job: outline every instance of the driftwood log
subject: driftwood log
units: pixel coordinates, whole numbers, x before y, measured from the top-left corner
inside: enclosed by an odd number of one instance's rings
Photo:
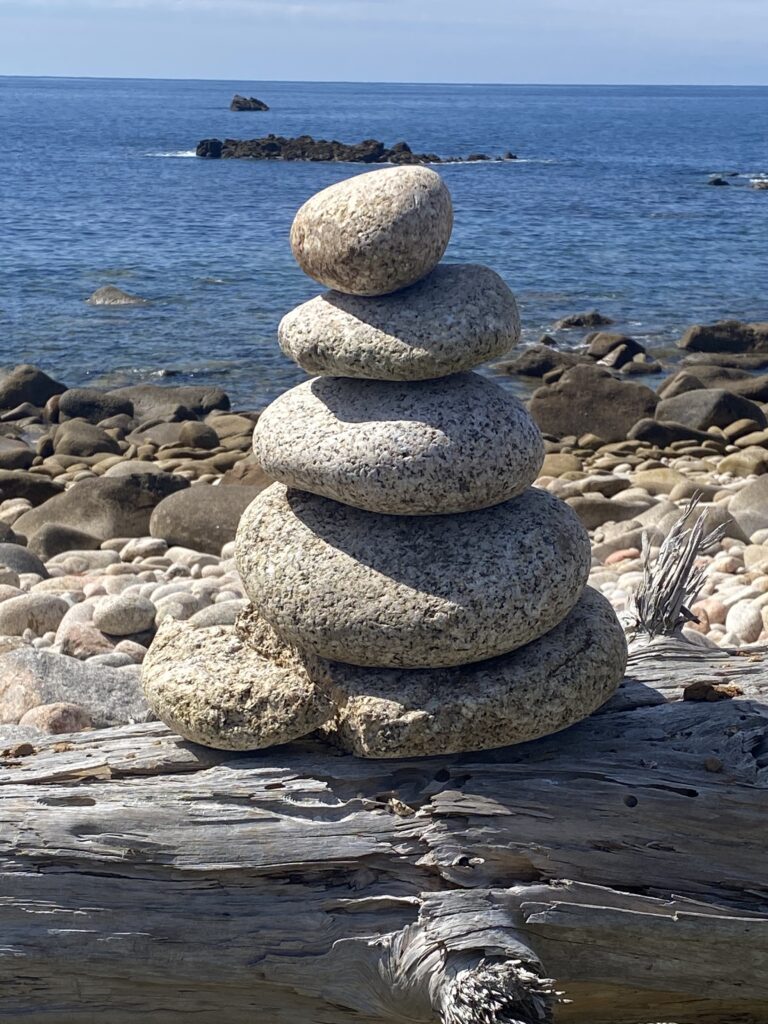
[[[360,761],[311,742],[249,755],[217,753],[183,742],[157,723],[48,740],[29,756],[5,756],[0,767],[0,1020],[6,1024],[120,1024],[137,1021],[230,1024],[530,1024],[552,1020],[569,1024],[766,1024],[768,1015],[768,666],[758,654],[744,659],[661,640],[634,652],[623,688],[599,714],[560,735],[501,751],[404,762]],[[698,695],[721,700],[681,700],[682,687],[699,681]]]

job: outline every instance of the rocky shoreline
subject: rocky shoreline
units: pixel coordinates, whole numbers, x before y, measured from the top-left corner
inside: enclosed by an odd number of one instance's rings
[[[270,134],[261,138],[242,140],[213,138],[201,140],[196,147],[196,157],[208,159],[228,159],[233,158],[265,160],[332,162],[345,162],[373,164],[415,165],[466,162],[513,161],[518,158],[510,150],[499,156],[492,156],[482,153],[472,153],[465,157],[441,157],[434,153],[416,153],[404,140],[389,147],[377,140],[367,139],[358,143],[348,144],[333,140],[315,139],[308,135],[292,138]]]
[[[242,511],[269,482],[251,452],[258,411],[231,411],[228,396],[218,388],[141,385],[109,391],[67,387],[33,366],[20,366],[0,379],[0,750],[42,735],[142,719],[149,713],[139,684],[140,666],[159,625],[170,617],[196,625],[230,626],[248,602],[234,560],[234,535]],[[593,550],[589,582],[623,615],[642,576],[640,552],[644,530],[656,549],[693,494],[700,494],[709,525],[725,525],[726,537],[699,560],[706,576],[685,633],[697,643],[747,649],[768,642],[768,375],[758,372],[768,364],[767,325],[696,325],[680,340],[687,362],[653,390],[624,369],[640,355],[626,342],[593,337],[581,350],[565,353],[544,344],[557,363],[542,372],[528,408],[543,433],[546,456],[535,485],[568,503],[589,532]],[[583,331],[596,322],[591,314],[575,318]],[[532,360],[528,349],[517,360]]]

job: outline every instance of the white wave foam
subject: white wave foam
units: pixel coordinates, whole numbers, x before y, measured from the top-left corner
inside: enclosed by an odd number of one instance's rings
[[[162,158],[188,158],[196,156],[196,150],[189,150],[187,151],[168,151],[150,152],[144,155],[151,157]]]

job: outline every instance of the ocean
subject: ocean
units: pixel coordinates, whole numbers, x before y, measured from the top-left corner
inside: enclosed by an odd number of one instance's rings
[[[687,324],[721,318],[768,319],[768,192],[749,188],[749,179],[768,174],[768,87],[582,87],[0,78],[0,366],[32,361],[69,384],[116,385],[144,380],[211,383],[225,387],[237,407],[258,408],[305,376],[278,351],[275,329],[283,313],[321,290],[293,262],[287,237],[294,212],[314,191],[368,168],[359,165],[199,160],[193,154],[200,138],[307,134],[350,142],[372,137],[447,156],[514,151],[516,162],[455,164],[439,168],[454,196],[455,226],[447,260],[488,263],[506,279],[520,302],[525,343],[533,342],[562,315],[596,307],[665,360],[674,359],[674,343]],[[93,308],[84,302],[96,288],[110,283],[151,300],[143,307]],[[235,91],[264,99],[272,108],[267,113],[230,113],[228,104]],[[710,174],[734,172],[728,188],[708,186]]]

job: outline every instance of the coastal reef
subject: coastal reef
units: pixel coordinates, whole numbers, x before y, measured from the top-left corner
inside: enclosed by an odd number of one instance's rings
[[[241,158],[262,160],[346,162],[373,164],[379,163],[402,164],[432,164],[462,162],[482,162],[492,160],[516,160],[516,155],[509,151],[494,157],[481,153],[472,153],[465,157],[442,157],[434,153],[415,153],[406,142],[401,141],[388,148],[382,141],[367,139],[357,143],[348,144],[334,140],[316,139],[308,135],[291,138],[270,134],[264,137],[246,140],[208,138],[197,143],[196,152],[197,157],[211,159]]]

